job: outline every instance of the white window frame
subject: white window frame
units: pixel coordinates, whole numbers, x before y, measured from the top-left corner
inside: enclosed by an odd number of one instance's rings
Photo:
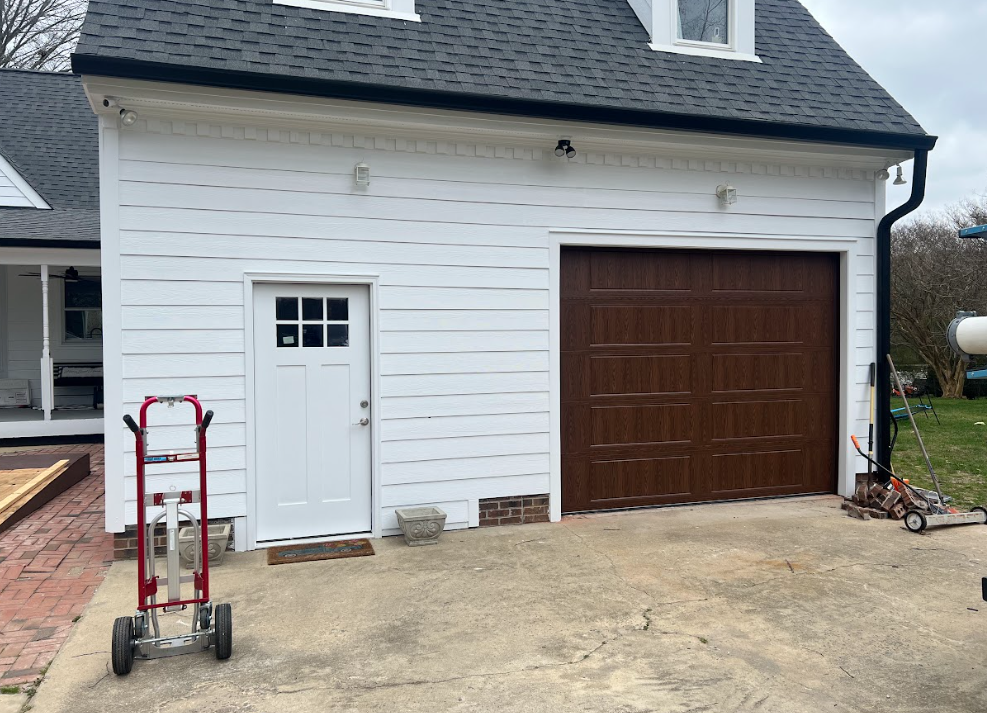
[[[70,354],[75,358],[87,358],[98,359],[102,352],[103,339],[67,339],[65,335],[65,281],[60,279],[50,279],[49,288],[50,293],[54,292],[56,298],[49,303],[57,306],[54,314],[49,316],[55,338],[52,341],[58,352],[62,354]],[[89,270],[82,269],[79,276],[99,278],[102,283],[102,276],[98,270]],[[62,268],[53,268],[52,273],[61,272]],[[77,352],[86,352],[81,355]]]
[[[415,10],[415,0],[273,0],[274,4],[327,11],[403,20],[414,22],[422,22],[420,17]]]
[[[721,44],[681,39],[678,35],[679,13],[678,0],[651,0],[649,5],[646,0],[628,0],[651,35],[650,48],[656,51],[761,63],[755,52],[755,0],[728,0],[728,44]]]

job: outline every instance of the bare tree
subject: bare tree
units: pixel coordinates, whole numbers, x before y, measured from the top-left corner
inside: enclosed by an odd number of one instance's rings
[[[969,200],[940,212],[924,215],[897,227],[892,236],[891,312],[896,340],[913,348],[936,374],[945,398],[961,398],[965,382],[966,365],[954,355],[947,345],[946,331],[957,310],[964,309],[987,313],[987,242],[957,238],[958,228],[987,222],[987,196],[974,200]]]
[[[0,68],[60,71],[68,69],[70,54],[78,40],[79,30],[85,14],[86,0],[0,0]]]

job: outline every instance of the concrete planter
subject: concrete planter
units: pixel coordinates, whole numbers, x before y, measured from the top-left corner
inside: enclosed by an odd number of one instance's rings
[[[209,565],[213,566],[221,564],[228,545],[231,533],[231,523],[208,525],[208,553]],[[179,528],[179,553],[182,564],[187,568],[192,568],[195,554],[194,530],[190,527]]]
[[[446,522],[447,514],[438,507],[429,506],[427,507],[405,508],[395,510],[400,528],[404,534],[406,543],[410,546],[436,545]]]

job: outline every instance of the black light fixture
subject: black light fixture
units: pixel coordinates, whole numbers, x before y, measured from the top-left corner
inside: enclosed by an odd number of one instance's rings
[[[559,157],[565,157],[570,159],[576,156],[577,152],[572,146],[570,140],[563,139],[559,141],[554,154]]]

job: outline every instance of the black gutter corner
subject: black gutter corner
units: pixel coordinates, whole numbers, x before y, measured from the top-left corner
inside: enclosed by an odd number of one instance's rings
[[[911,197],[904,204],[887,214],[880,222],[877,232],[877,360],[877,377],[875,415],[877,427],[877,460],[884,469],[891,470],[890,440],[891,436],[891,372],[887,357],[891,350],[891,232],[895,223],[918,208],[924,200],[927,186],[928,150],[916,150],[915,154]]]

